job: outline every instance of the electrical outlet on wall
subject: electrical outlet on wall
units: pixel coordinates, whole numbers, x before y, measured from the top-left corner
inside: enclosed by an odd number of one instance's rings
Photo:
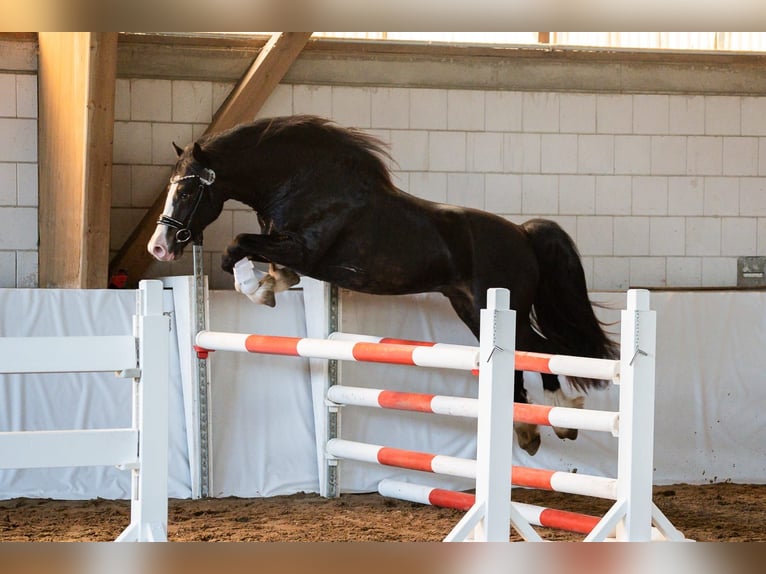
[[[747,256],[745,257],[739,257],[737,263],[737,286],[746,287],[755,287],[766,286],[766,257],[758,256]]]

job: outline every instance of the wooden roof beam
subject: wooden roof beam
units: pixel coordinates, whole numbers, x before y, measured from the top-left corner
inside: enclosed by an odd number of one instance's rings
[[[310,38],[312,32],[283,32],[273,34],[244,75],[215,114],[211,123],[204,133],[214,133],[228,129],[240,123],[252,120],[287,72]],[[129,285],[134,287],[154,260],[145,249],[163,209],[165,186],[157,192],[157,198],[115,256],[110,266],[113,271],[120,269],[127,270]]]

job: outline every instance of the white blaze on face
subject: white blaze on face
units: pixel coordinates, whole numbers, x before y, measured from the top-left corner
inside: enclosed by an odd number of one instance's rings
[[[167,240],[169,229],[166,225],[158,224],[154,232],[147,245],[148,251],[157,259],[161,261],[170,261],[174,259],[174,255],[170,252]],[[175,182],[171,184],[167,194],[164,209],[162,215],[172,217],[173,198],[179,183]]]

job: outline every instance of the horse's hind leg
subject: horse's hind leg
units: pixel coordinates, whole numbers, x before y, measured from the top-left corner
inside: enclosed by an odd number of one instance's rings
[[[478,341],[480,337],[480,313],[475,302],[475,297],[460,291],[456,292],[445,293],[458,316],[469,328]],[[514,430],[519,446],[531,455],[535,454],[540,447],[541,441],[539,430],[537,425],[525,423],[514,422]],[[528,403],[527,394],[523,384],[523,371],[514,371],[514,401],[521,403]]]
[[[535,455],[541,445],[541,438],[538,426],[534,424],[518,422],[514,422],[514,430],[519,446],[531,456]],[[514,378],[514,402],[519,403],[528,404],[528,400],[526,390],[523,385],[523,371],[515,371]]]
[[[563,392],[557,375],[546,374],[542,374],[543,389],[547,404],[557,406],[582,409],[584,406],[584,397],[580,395],[571,398],[566,396]],[[554,433],[561,439],[568,439],[575,440],[578,435],[578,429],[572,429],[553,426]]]

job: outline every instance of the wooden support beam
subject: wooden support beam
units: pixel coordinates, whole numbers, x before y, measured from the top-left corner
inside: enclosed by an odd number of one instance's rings
[[[118,34],[114,32],[98,33],[54,33],[40,32],[39,37],[39,234],[39,287],[78,288],[103,288],[107,287],[109,250],[113,123]]]
[[[228,129],[242,122],[251,121],[287,72],[310,38],[312,32],[283,32],[274,34],[261,50],[250,67],[215,114],[213,120],[204,133],[214,133]],[[129,285],[133,286],[140,280],[153,260],[147,251],[146,246],[156,226],[156,221],[162,213],[165,187],[157,191],[157,198],[111,262],[111,270],[123,269],[127,271]]]
[[[543,44],[549,44],[550,42],[550,32],[538,32],[538,43]]]

